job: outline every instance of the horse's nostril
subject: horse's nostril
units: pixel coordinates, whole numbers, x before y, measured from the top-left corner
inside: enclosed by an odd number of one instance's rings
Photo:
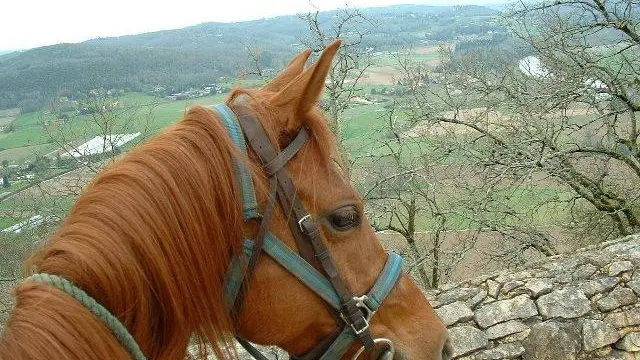
[[[441,358],[443,360],[448,360],[452,359],[453,353],[453,347],[449,338],[445,341],[445,342],[444,346],[443,346]]]

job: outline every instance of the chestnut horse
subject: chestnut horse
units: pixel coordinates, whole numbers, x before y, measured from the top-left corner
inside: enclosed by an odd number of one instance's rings
[[[74,291],[81,289],[120,321],[146,359],[183,359],[190,344],[197,343],[202,357],[211,349],[218,358],[236,358],[233,336],[261,344],[275,344],[294,356],[303,356],[345,324],[330,306],[299,279],[267,255],[259,257],[251,278],[245,281],[241,307],[232,313],[225,305],[225,288],[231,264],[243,251],[243,240],[262,232],[259,220],[244,220],[242,188],[237,177],[239,163],[250,171],[259,210],[272,203],[271,181],[254,148],[244,155],[229,136],[219,113],[200,106],[190,109],[182,120],[106,168],[89,184],[55,234],[26,263],[29,274],[48,274],[73,283]],[[351,294],[366,294],[381,277],[391,256],[385,252],[363,214],[363,202],[338,164],[334,140],[325,119],[317,107],[333,57],[340,44],[336,42],[328,46],[314,65],[304,70],[311,50],[299,54],[281,74],[261,89],[236,89],[226,103],[231,107],[240,101],[252,112],[277,152],[297,141],[303,128],[307,137],[281,165],[292,181],[296,196],[309,214],[301,220],[316,219],[318,236],[336,273]],[[36,281],[33,275],[15,288],[15,306],[0,340],[0,359],[129,359],[133,356],[113,329],[73,296],[48,282]],[[374,317],[369,315],[366,332],[377,339],[387,339],[396,350],[382,359],[449,360],[451,351],[446,330],[420,290],[407,275],[400,274]],[[268,224],[268,230],[293,252],[300,250],[289,224],[291,211],[276,206]],[[364,336],[350,344],[339,358],[352,359],[363,350]]]

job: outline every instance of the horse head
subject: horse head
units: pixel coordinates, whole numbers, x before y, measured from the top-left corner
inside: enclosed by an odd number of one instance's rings
[[[442,360],[451,357],[446,330],[417,286],[400,268],[401,258],[384,250],[364,215],[363,202],[339,164],[334,138],[317,106],[334,56],[340,45],[338,41],[328,46],[314,65],[304,70],[310,51],[299,54],[281,74],[261,89],[233,91],[226,104],[215,108],[193,107],[178,123],[123,156],[100,173],[84,191],[54,235],[28,260],[26,268],[34,274],[15,288],[16,303],[0,340],[0,359],[131,359],[183,359],[190,343],[210,344],[217,357],[234,357],[231,335],[257,343],[276,345],[302,359],[353,359],[363,352],[369,358]],[[207,346],[199,346],[203,355]]]
[[[367,294],[380,279],[389,257],[364,215],[363,201],[341,167],[333,136],[328,128],[326,119],[317,107],[334,57],[340,45],[336,42],[326,48],[315,64],[303,70],[311,51],[306,51],[297,56],[281,74],[262,88],[254,91],[240,90],[231,95],[230,104],[241,104],[260,121],[271,142],[279,149],[286,149],[303,128],[309,132],[309,139],[286,164],[285,168],[292,180],[298,196],[311,216],[318,224],[322,240],[347,288],[354,295]],[[276,344],[299,357],[314,351],[341,327],[341,319],[334,316],[334,309],[289,271],[268,256],[262,256],[246,289],[246,298],[241,307],[238,325],[239,334],[246,339],[263,344]],[[409,276],[402,274],[390,293],[371,318],[369,330],[374,339],[388,339],[397,350],[394,359],[448,359],[451,352],[446,330],[422,293]],[[290,226],[292,213],[281,206],[272,219],[271,231],[289,247],[301,251]],[[257,183],[259,203],[263,209],[269,200],[269,175],[259,170],[253,181]],[[357,341],[345,352],[345,358],[350,358],[363,346]],[[247,234],[254,237],[258,230],[256,224],[248,224]],[[260,160],[255,151],[250,151],[251,160],[259,167]]]

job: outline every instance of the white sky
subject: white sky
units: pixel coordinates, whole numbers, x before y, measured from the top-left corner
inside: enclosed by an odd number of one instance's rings
[[[345,7],[344,0],[277,0],[1,0],[0,11],[3,15],[0,20],[0,50],[23,49],[66,42],[78,42],[99,37],[116,36],[168,29],[180,28],[205,22],[231,22],[305,12],[312,9],[311,2],[321,11]],[[409,3],[418,3],[432,5],[444,5],[477,4],[495,2],[490,0],[348,0],[345,5],[352,7],[370,7]]]

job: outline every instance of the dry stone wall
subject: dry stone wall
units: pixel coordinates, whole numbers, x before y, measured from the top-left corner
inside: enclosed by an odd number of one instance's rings
[[[427,294],[436,311],[449,329],[454,347],[454,358],[458,360],[493,360],[510,359],[533,360],[580,360],[585,359],[640,360],[640,234],[583,249],[571,254],[552,257],[521,270],[500,272],[449,285]],[[268,359],[281,359],[287,357],[276,348],[263,348]],[[240,359],[253,359],[239,347]]]
[[[436,311],[449,329],[454,347],[454,358],[461,360],[481,360],[520,359],[525,360],[640,359],[640,269],[640,234],[605,243],[564,256],[556,256],[518,271],[501,272],[450,285],[427,294]]]

